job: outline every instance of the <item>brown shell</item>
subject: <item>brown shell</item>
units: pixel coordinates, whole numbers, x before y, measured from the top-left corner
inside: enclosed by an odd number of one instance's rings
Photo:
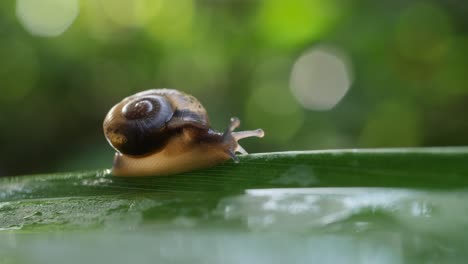
[[[247,153],[238,143],[240,139],[248,137],[263,137],[264,133],[261,129],[250,131],[233,132],[240,124],[239,118],[231,118],[230,123],[224,133],[219,133],[210,128],[210,124],[206,110],[195,97],[173,89],[150,89],[125,98],[111,109],[105,118],[103,126],[105,135],[110,144],[117,150],[112,169],[112,174],[118,176],[134,176],[167,175],[213,166],[231,158],[236,162],[239,161],[235,154],[236,152]]]
[[[174,134],[182,128],[189,126],[193,127],[199,131],[208,131],[210,128],[209,120],[206,111],[197,99],[190,95],[171,89],[151,89],[127,97],[113,107],[107,115],[104,121],[103,127],[105,135],[110,144],[119,152],[126,155],[136,156],[147,155],[162,150],[166,145]]]
[[[172,106],[173,109],[175,109],[172,117],[166,125],[170,128],[182,127],[186,125],[191,125],[195,126],[199,128],[203,128],[210,129],[210,123],[208,115],[206,110],[198,100],[194,96],[172,89],[151,89],[136,94],[131,97],[134,97],[148,95],[158,95],[166,97]]]

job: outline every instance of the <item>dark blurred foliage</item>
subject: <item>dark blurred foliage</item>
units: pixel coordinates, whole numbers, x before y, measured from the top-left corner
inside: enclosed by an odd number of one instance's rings
[[[124,97],[140,90],[158,87],[172,87],[191,93],[206,105],[214,128],[223,130],[231,116],[237,116],[243,121],[241,129],[265,128],[266,136],[263,140],[245,139],[243,147],[252,152],[332,148],[468,145],[468,123],[465,118],[468,107],[468,2],[463,0],[420,1],[274,0],[262,1],[240,0],[44,0],[5,0],[0,6],[0,175],[8,175],[110,167],[113,153],[102,134],[102,120],[110,107]]]

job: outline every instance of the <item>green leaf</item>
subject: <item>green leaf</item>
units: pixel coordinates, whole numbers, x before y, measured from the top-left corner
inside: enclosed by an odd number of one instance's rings
[[[90,240],[103,239],[105,244],[112,244],[115,234],[125,234],[124,238],[144,248],[142,239],[164,244],[163,239],[176,243],[174,236],[187,236],[194,241],[204,237],[214,244],[213,236],[226,238],[255,230],[269,231],[259,236],[259,243],[266,243],[275,232],[290,234],[297,232],[320,234],[330,232],[339,236],[354,237],[353,233],[359,223],[371,223],[383,230],[397,230],[404,233],[407,228],[420,228],[442,234],[448,234],[460,241],[459,229],[468,227],[467,207],[457,199],[468,196],[463,190],[468,186],[468,148],[417,148],[413,149],[388,149],[305,151],[256,154],[240,156],[240,163],[227,162],[212,168],[176,175],[160,177],[114,177],[105,170],[11,177],[0,179],[0,233],[14,235],[16,243],[30,249],[37,243],[42,243],[49,235],[61,231],[71,232],[82,231],[86,238],[72,242],[68,240],[71,244]],[[21,250],[6,240],[0,239],[0,255],[9,253],[13,260],[22,263],[16,255]],[[413,219],[413,214],[426,215],[444,223],[442,228],[430,221],[421,223]],[[34,238],[22,239],[20,234],[30,234]],[[123,245],[103,248],[121,250]],[[289,242],[293,244],[298,242],[293,235]],[[55,262],[48,257],[44,263]],[[47,246],[42,250],[53,250]]]

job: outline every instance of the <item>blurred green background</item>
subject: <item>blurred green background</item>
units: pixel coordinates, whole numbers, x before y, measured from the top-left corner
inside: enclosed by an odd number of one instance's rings
[[[214,128],[224,130],[231,116],[238,116],[242,121],[241,129],[263,128],[266,132],[264,140],[248,139],[241,144],[251,152],[336,148],[468,145],[468,124],[465,120],[468,107],[468,3],[463,0],[418,1],[320,0],[270,0],[266,1],[234,0],[8,0],[0,2],[0,175],[9,175],[110,167],[113,154],[102,133],[102,121],[110,107],[127,95],[146,89],[167,87],[180,89],[197,97],[208,110]]]

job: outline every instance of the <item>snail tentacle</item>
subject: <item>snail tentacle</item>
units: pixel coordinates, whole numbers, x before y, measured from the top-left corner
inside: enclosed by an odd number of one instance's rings
[[[228,153],[234,161],[238,164],[239,160],[235,155],[236,151],[242,154],[248,154],[248,152],[237,142],[243,138],[254,137],[258,137],[260,138],[264,136],[264,131],[261,129],[246,131],[233,132],[234,130],[240,126],[240,120],[236,117],[232,117],[228,126],[223,134],[223,141],[232,146],[228,149]]]
[[[166,175],[179,173],[197,169],[210,167],[231,159],[236,163],[240,162],[235,153],[247,154],[244,148],[238,144],[239,140],[249,137],[263,137],[265,133],[261,129],[246,131],[233,132],[240,124],[240,120],[235,117],[231,118],[230,122],[223,134],[211,128],[207,112],[196,98],[188,94],[172,89],[150,89],[125,98],[111,109],[104,120],[103,128],[106,137],[111,146],[116,150],[112,172],[116,176],[135,176]]]

